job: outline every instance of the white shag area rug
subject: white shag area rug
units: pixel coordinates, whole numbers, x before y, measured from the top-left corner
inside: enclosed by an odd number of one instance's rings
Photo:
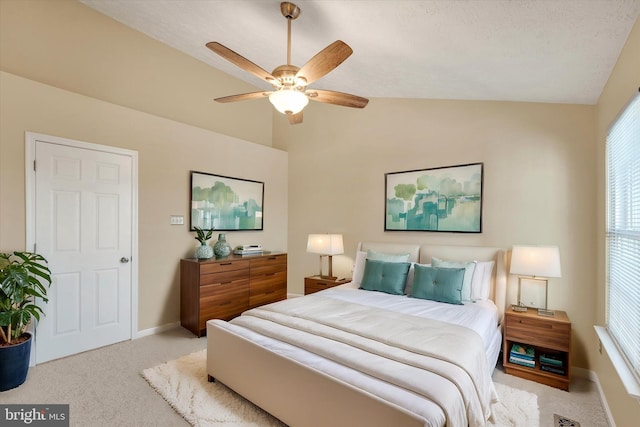
[[[218,382],[208,383],[206,371],[206,349],[144,370],[141,374],[155,390],[190,424],[197,427],[213,426],[222,427],[285,427],[285,424]],[[494,405],[495,424],[488,425],[503,427],[539,427],[539,412],[536,395],[501,384],[494,383],[501,402]]]

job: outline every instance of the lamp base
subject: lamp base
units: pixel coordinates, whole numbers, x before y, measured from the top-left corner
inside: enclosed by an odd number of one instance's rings
[[[527,307],[523,305],[514,305],[516,304],[512,305],[512,311],[519,312],[525,312],[527,311]]]
[[[538,311],[538,315],[541,316],[554,317],[555,315],[555,311],[551,310],[543,309],[539,308]]]

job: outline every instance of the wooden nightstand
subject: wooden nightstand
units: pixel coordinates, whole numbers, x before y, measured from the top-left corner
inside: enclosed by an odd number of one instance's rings
[[[305,295],[313,293],[326,289],[347,283],[351,281],[351,278],[346,278],[334,280],[330,279],[322,278],[319,276],[312,276],[310,277],[305,277]]]
[[[536,309],[529,309],[525,312],[516,312],[509,309],[504,314],[503,366],[506,373],[568,391],[570,382],[571,348],[571,323],[565,311],[555,310],[555,317],[539,316]],[[511,348],[514,343],[534,347],[534,367],[523,366],[509,361]],[[562,366],[554,366],[547,363],[550,358],[557,364],[559,360]]]

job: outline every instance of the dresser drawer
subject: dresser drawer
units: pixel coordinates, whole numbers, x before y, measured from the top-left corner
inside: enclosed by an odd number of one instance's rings
[[[239,281],[244,280],[248,282],[249,278],[246,270],[233,270],[219,273],[205,274],[200,276],[200,286],[206,286],[214,284],[222,285],[226,285],[234,283]]]
[[[281,255],[266,256],[256,259],[251,260],[251,267],[252,271],[257,268],[269,266],[280,265],[284,267],[286,271],[287,258],[287,254],[279,254]]]
[[[505,334],[508,339],[516,341],[522,341],[530,344],[558,350],[568,351],[570,344],[571,325],[567,323],[524,317],[509,317],[505,327]]]
[[[287,275],[286,271],[277,271],[275,272],[258,276],[251,276],[251,283],[250,287],[252,296],[254,294],[261,293],[272,290],[286,290],[286,283]]]
[[[249,281],[245,280],[230,286],[210,285],[201,287],[200,304],[199,302],[200,314],[199,325],[200,329],[204,328],[207,320],[215,318],[222,319],[228,319],[236,316],[248,309],[249,301]]]
[[[287,297],[286,293],[286,289],[282,288],[278,289],[266,289],[262,292],[254,292],[252,286],[252,291],[249,300],[249,304],[251,308],[283,300]]]
[[[229,260],[231,261],[214,262],[200,263],[200,274],[206,274],[224,272],[238,270],[249,269],[250,265],[250,260]]]

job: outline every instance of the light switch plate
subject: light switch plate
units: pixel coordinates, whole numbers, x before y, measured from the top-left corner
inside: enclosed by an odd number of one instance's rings
[[[184,223],[184,216],[178,215],[171,215],[170,218],[170,224],[173,225],[183,225]]]

